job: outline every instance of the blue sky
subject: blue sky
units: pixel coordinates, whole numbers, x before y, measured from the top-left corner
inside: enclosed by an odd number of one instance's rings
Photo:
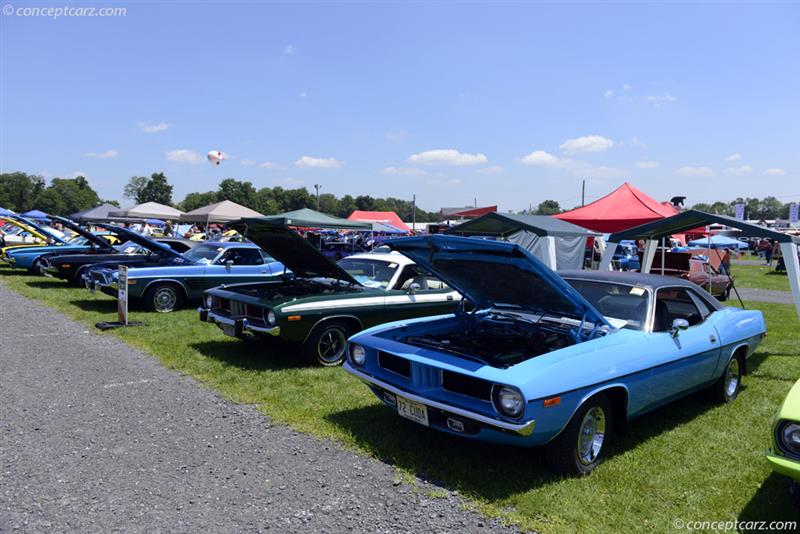
[[[586,178],[589,201],[628,181],[657,198],[686,195],[689,203],[773,194],[785,201],[800,199],[800,4],[704,4],[374,3],[249,3],[106,2],[76,6],[126,7],[126,16],[45,18],[4,15],[0,18],[1,104],[0,170],[68,177],[82,172],[104,198],[122,199],[122,189],[130,176],[163,171],[174,185],[176,202],[189,192],[212,190],[225,177],[250,180],[257,186],[323,186],[323,193],[408,197],[416,193],[420,207],[499,204],[501,209],[522,209],[549,197],[569,208],[579,203],[581,179]],[[205,161],[206,152],[221,149],[230,158],[217,167]],[[66,5],[2,0],[17,7]]]

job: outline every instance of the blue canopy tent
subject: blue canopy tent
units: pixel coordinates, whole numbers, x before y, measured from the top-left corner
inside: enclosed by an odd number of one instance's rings
[[[45,220],[49,218],[48,214],[45,213],[39,210],[31,210],[21,214],[22,217],[24,217],[36,220]]]
[[[145,223],[152,225],[159,226],[165,226],[165,222],[163,220],[152,218],[147,218],[149,219],[145,219]]]
[[[377,233],[389,234],[396,235],[404,235],[409,233],[405,231],[392,225],[387,223],[379,222],[376,221],[371,223],[372,225],[372,232]]]
[[[749,244],[724,235],[715,235],[705,238],[696,239],[688,242],[688,245],[695,247],[716,249],[719,248],[730,248],[740,250],[749,248]]]
[[[0,216],[4,216],[13,215],[16,213],[12,211],[1,207],[0,208]]]

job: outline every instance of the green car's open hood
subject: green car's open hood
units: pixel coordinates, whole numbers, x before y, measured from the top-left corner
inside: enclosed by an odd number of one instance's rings
[[[346,271],[334,262],[325,256],[305,239],[282,223],[270,221],[264,218],[245,218],[229,225],[268,253],[296,275],[308,278],[318,277],[333,278],[357,285],[361,285]]]

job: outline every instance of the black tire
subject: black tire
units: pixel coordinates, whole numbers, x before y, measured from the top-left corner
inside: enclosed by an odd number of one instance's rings
[[[82,287],[82,276],[86,269],[86,267],[80,267],[75,273],[72,278],[67,281],[71,286],[78,287]]]
[[[741,389],[744,364],[740,353],[736,353],[728,362],[722,375],[711,387],[711,392],[715,401],[725,404],[734,401],[738,395]]]
[[[29,270],[33,275],[37,275],[40,276],[43,274],[41,268],[41,261],[38,257],[32,264]]]
[[[730,298],[730,294],[731,288],[729,285],[720,296],[718,300],[722,301],[726,301]]]
[[[611,405],[606,396],[601,394],[591,398],[580,407],[560,434],[545,446],[545,457],[551,469],[558,474],[565,476],[584,476],[590,474],[605,458],[609,445],[613,425]],[[590,435],[587,429],[592,431]]]
[[[327,367],[334,367],[342,364],[346,355],[346,340],[353,333],[351,328],[345,323],[341,321],[327,321],[314,328],[303,346],[303,358],[309,364]]]
[[[166,313],[176,310],[182,307],[184,300],[183,290],[177,284],[171,283],[156,283],[149,287],[145,293],[143,301],[146,309],[157,312]]]

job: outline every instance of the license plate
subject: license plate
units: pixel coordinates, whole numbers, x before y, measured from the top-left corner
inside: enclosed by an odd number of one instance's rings
[[[397,410],[399,415],[423,425],[429,426],[427,407],[425,405],[397,396]]]
[[[236,329],[234,325],[224,324],[222,324],[222,330],[225,335],[232,337],[236,337]]]

